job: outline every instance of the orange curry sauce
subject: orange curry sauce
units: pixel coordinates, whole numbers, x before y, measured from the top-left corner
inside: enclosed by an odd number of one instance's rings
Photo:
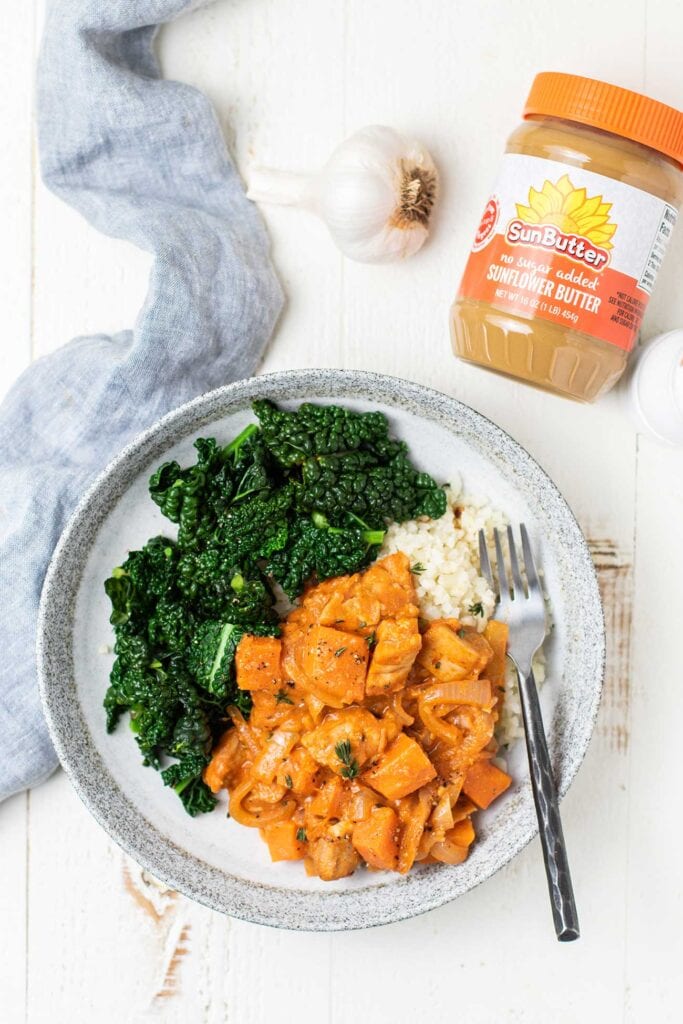
[[[401,552],[378,561],[364,573],[332,579],[310,587],[284,623],[281,638],[244,636],[236,654],[237,686],[252,693],[253,707],[248,722],[235,707],[228,710],[234,726],[223,735],[204,774],[211,791],[230,790],[230,815],[241,824],[259,829],[273,860],[304,860],[307,871],[327,881],[346,876],[364,862],[372,868],[407,872],[416,861],[456,864],[464,860],[475,837],[472,817],[478,808],[485,808],[510,785],[510,777],[490,762],[498,749],[493,735],[503,696],[507,626],[491,621],[482,633],[461,626],[457,619],[421,622],[409,559]]]

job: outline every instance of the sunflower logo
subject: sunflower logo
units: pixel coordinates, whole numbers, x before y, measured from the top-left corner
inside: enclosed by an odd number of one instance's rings
[[[604,202],[602,195],[588,197],[585,188],[575,188],[566,173],[554,185],[547,179],[540,191],[530,187],[528,195],[528,205],[516,204],[517,215],[520,220],[533,225],[553,225],[565,234],[579,235],[605,250],[613,249],[612,238],[617,228],[616,224],[610,222],[609,215],[612,204]]]

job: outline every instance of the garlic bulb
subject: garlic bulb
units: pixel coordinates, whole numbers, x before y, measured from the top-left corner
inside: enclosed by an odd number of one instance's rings
[[[340,250],[350,258],[363,262],[386,262],[407,257],[418,251],[427,238],[430,218],[437,194],[438,174],[430,153],[416,141],[404,138],[392,129],[380,126],[369,126],[353,134],[335,150],[320,174],[309,176],[258,168],[252,170],[247,195],[253,201],[293,205],[308,209],[322,218]]]

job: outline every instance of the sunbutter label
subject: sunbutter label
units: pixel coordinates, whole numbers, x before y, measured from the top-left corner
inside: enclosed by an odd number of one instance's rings
[[[651,194],[602,175],[534,156],[506,154],[496,189],[486,204],[459,291],[459,297],[484,301],[501,310],[549,321],[593,336],[627,351],[633,346],[677,216],[675,208]]]

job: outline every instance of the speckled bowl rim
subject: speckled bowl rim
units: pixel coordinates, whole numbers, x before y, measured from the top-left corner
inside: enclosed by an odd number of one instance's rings
[[[554,543],[571,552],[571,573],[581,589],[585,636],[582,672],[572,678],[572,686],[584,687],[584,703],[554,760],[560,793],[563,797],[581,765],[593,730],[601,696],[605,654],[604,620],[594,566],[583,534],[565,499],[538,463],[500,427],[458,400],[419,384],[373,372],[330,369],[287,370],[239,381],[201,396],[166,415],[127,446],[96,479],[75,510],[57,545],[45,580],[40,607],[37,646],[40,693],[50,733],[62,765],[87,809],[123,850],[164,883],[210,908],[247,921],[295,930],[332,931],[374,926],[402,920],[445,904],[489,878],[519,853],[538,832],[531,794],[526,792],[518,807],[515,830],[492,850],[493,855],[473,873],[470,860],[456,867],[432,866],[401,879],[361,889],[318,892],[281,888],[235,877],[181,849],[155,828],[122,792],[96,749],[83,717],[74,678],[72,644],[75,601],[88,552],[107,513],[143,467],[160,458],[173,444],[232,411],[245,408],[256,396],[274,399],[355,398],[402,408],[456,431],[542,508],[544,520],[552,522]]]

